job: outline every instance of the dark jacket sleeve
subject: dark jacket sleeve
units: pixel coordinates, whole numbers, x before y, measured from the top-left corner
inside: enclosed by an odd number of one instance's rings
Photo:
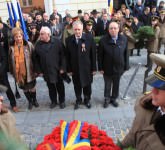
[[[92,44],[91,57],[92,71],[96,71],[97,70],[96,65],[96,43],[94,41],[93,37],[91,37],[92,39]]]
[[[65,48],[63,44],[62,43],[61,41],[60,43],[60,68],[62,71],[63,69],[65,73],[66,71],[66,63],[65,52]]]
[[[34,50],[32,54],[32,59],[34,67],[34,72],[37,73],[42,73],[41,67],[40,64],[40,59],[37,53],[38,45],[39,45],[39,41],[38,41],[35,46]]]
[[[0,59],[1,57],[0,64],[0,75],[1,75],[6,71],[7,63],[7,58],[3,47],[0,45]]]
[[[71,65],[71,58],[68,46],[69,40],[67,37],[65,44],[66,42],[65,53],[66,59],[66,63],[67,65],[66,66],[68,74],[70,72],[72,72]]]
[[[102,38],[99,42],[98,52],[97,52],[98,66],[98,70],[101,71],[103,70],[103,64],[104,56],[103,51],[103,47]]]
[[[126,37],[125,36],[125,41],[126,45],[124,53],[124,59],[125,61],[124,70],[128,70],[129,68],[129,53],[127,49],[128,43],[128,41]]]

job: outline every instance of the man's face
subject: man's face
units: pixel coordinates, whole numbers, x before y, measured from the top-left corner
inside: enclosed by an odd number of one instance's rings
[[[49,41],[50,37],[49,34],[44,31],[40,31],[40,40],[45,42]]]
[[[89,31],[92,30],[92,25],[86,25],[86,29]]]
[[[82,35],[83,29],[83,25],[79,24],[75,24],[73,27],[73,30],[76,37],[81,37]]]
[[[110,22],[109,29],[109,34],[113,37],[117,37],[117,36],[119,32],[119,26],[116,22],[112,22],[111,24]]]
[[[165,96],[165,90],[161,90],[156,88],[153,88],[152,91],[152,104],[155,106],[160,106],[165,108],[165,98],[164,100]]]
[[[108,18],[107,14],[103,14],[103,19],[105,22]]]

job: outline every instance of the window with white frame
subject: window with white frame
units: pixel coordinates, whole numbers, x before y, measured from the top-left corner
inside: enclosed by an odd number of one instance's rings
[[[32,0],[22,0],[23,6],[31,6],[32,4]]]

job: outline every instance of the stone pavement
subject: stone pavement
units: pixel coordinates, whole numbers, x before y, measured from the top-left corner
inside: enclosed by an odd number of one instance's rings
[[[33,108],[31,112],[26,109],[28,104],[21,90],[20,91],[21,95],[21,99],[17,99],[18,106],[22,112],[14,113],[16,120],[16,125],[18,129],[21,133],[25,141],[28,145],[30,149],[34,149],[37,143],[41,142],[45,134],[49,134],[53,128],[57,125],[61,119],[69,121],[75,120],[87,121],[94,124],[98,125],[100,129],[105,130],[108,134],[110,136],[115,140],[122,137],[121,129],[125,134],[131,126],[132,120],[133,122],[134,112],[133,108],[136,99],[142,94],[142,90],[144,77],[144,72],[146,68],[144,66],[146,63],[146,49],[141,51],[142,56],[134,56],[130,57],[130,67],[129,71],[125,72],[121,79],[120,86],[120,95],[118,99],[120,106],[117,108],[112,107],[111,105],[106,109],[102,108],[104,98],[103,95],[104,84],[102,76],[98,73],[94,78],[92,88],[93,92],[92,93],[92,98],[91,102],[93,107],[90,109],[85,108],[85,106],[81,105],[81,108],[75,111],[73,108],[74,106],[75,98],[72,84],[65,84],[66,92],[66,108],[61,110],[58,106],[53,109],[49,109],[50,100],[48,94],[48,90],[42,78],[37,78],[37,97],[40,107],[38,108]],[[120,99],[122,97],[130,79],[138,63],[142,64],[139,69],[131,86],[130,87],[127,96],[129,97],[125,100]],[[14,78],[10,77],[11,86],[12,86],[14,91],[14,84],[13,79]],[[4,95],[5,99],[5,103],[9,104],[7,99],[6,101],[6,95]]]

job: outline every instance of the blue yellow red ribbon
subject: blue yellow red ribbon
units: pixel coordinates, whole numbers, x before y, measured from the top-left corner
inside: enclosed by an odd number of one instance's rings
[[[61,121],[60,123],[61,131],[61,150],[78,150],[82,149],[82,148],[87,150],[90,149],[90,144],[89,140],[86,139],[80,140],[80,137],[81,129],[83,125],[84,124],[77,120],[76,120],[71,123],[70,124],[65,121]]]

